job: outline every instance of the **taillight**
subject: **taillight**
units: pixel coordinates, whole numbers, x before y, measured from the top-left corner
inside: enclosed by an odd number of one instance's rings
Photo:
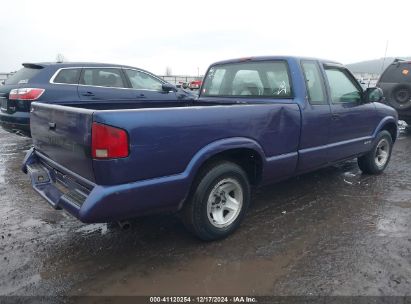
[[[32,101],[36,100],[44,93],[45,89],[35,88],[20,88],[18,89],[14,89],[10,91],[9,98],[11,100],[27,100]]]
[[[92,157],[96,159],[123,158],[129,156],[129,145],[127,132],[125,130],[97,123],[92,123]]]

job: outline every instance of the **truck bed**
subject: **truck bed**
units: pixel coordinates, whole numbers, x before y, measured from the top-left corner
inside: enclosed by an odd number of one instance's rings
[[[38,192],[55,208],[63,208],[84,222],[99,222],[110,221],[163,210],[177,210],[186,198],[200,164],[219,151],[229,150],[245,150],[256,151],[264,169],[262,179],[266,182],[285,178],[294,174],[298,158],[298,142],[300,131],[300,111],[298,105],[288,102],[254,104],[224,104],[208,103],[197,106],[145,108],[113,110],[97,110],[90,106],[86,109],[73,106],[66,106],[36,103],[32,103],[31,125],[34,147],[25,160],[25,170],[30,171],[34,189]],[[129,143],[129,153],[127,157],[112,159],[94,159],[91,152],[92,127],[94,123],[112,126],[126,131]],[[138,198],[138,203],[134,203],[134,198]]]
[[[35,149],[49,158],[92,182],[105,185],[119,184],[184,173],[195,155],[215,142],[238,138],[250,140],[259,146],[266,159],[297,151],[300,128],[300,114],[298,105],[289,103],[243,104],[222,105],[218,104],[197,106],[146,108],[112,110],[92,109],[94,105],[88,105],[86,109],[73,106],[67,106],[33,103],[31,116],[32,122],[32,131]],[[91,159],[91,126],[93,122],[114,126],[127,131],[130,144],[130,155],[125,158],[110,160]]]

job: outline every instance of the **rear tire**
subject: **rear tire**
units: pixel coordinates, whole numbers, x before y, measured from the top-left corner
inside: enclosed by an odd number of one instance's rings
[[[393,144],[391,134],[387,131],[383,130],[376,136],[375,143],[371,151],[364,155],[358,158],[358,164],[363,173],[370,174],[379,174],[383,172],[387,166],[391,157],[392,149]]]
[[[187,229],[199,238],[206,241],[221,239],[226,237],[232,233],[240,224],[245,214],[250,202],[250,185],[246,174],[242,168],[236,164],[226,161],[221,161],[208,166],[201,171],[195,183],[191,196],[184,206],[183,211],[183,221]]]

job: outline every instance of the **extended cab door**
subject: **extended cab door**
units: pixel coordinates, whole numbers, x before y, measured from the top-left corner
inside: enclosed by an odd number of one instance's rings
[[[314,60],[301,60],[301,67],[305,81],[306,93],[306,102],[301,110],[302,114],[302,124],[300,141],[299,154],[298,171],[303,173],[312,169],[328,164],[328,150],[329,134],[331,122],[331,108],[326,93],[324,79],[318,61]]]
[[[344,67],[334,64],[324,64],[324,70],[328,86],[327,87],[329,94],[329,100],[331,107],[332,117],[329,136],[330,140],[329,161],[332,162],[351,157],[368,150],[371,143],[371,136],[377,123],[377,116],[374,104],[363,101],[363,91],[361,87],[350,72]]]

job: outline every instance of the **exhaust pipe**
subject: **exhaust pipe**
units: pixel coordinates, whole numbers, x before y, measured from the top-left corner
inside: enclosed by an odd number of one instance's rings
[[[127,230],[131,228],[131,223],[128,221],[118,221],[118,223],[119,227],[123,230]]]

